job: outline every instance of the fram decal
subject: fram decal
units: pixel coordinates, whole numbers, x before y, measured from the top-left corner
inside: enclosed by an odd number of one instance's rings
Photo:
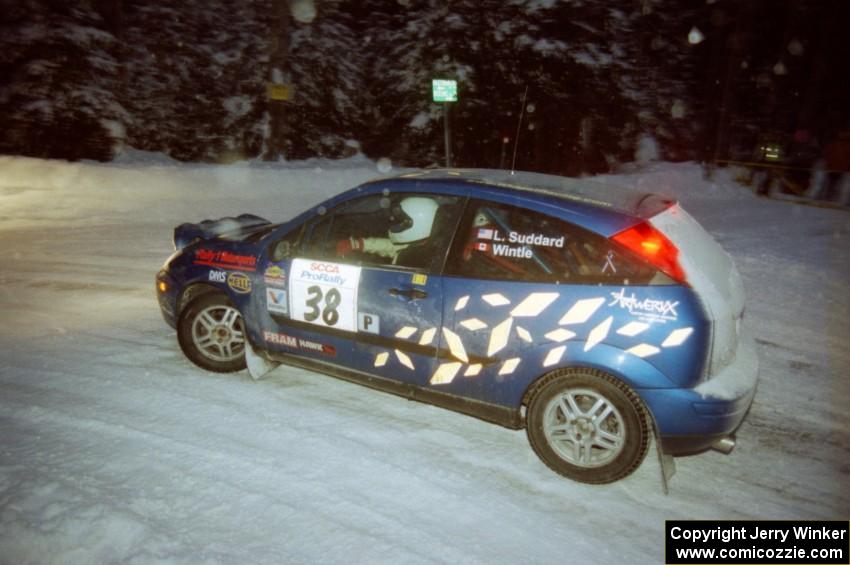
[[[264,331],[263,336],[265,341],[270,343],[287,346],[298,350],[298,340],[294,337],[285,334],[272,332],[268,331]]]
[[[251,292],[252,286],[250,278],[243,273],[237,272],[228,274],[227,283],[229,287],[237,293],[244,294]]]
[[[226,283],[227,277],[227,273],[223,271],[209,270],[208,280],[212,282],[222,283]]]
[[[256,257],[249,255],[241,255],[222,250],[214,250],[201,248],[194,251],[194,264],[205,265],[223,269],[253,271],[256,269]]]
[[[264,273],[264,279],[265,283],[274,286],[284,286],[286,282],[286,273],[280,266],[272,265],[267,268]]]
[[[280,333],[264,331],[263,337],[265,341],[271,343],[305,351],[317,353],[331,357],[336,357],[336,351],[333,346],[295,337]]]
[[[676,309],[679,303],[678,301],[645,299],[639,300],[633,292],[630,296],[626,296],[626,289],[622,288],[619,292],[611,292],[612,300],[607,306],[618,306],[629,311],[630,314],[665,320],[676,320],[678,316]]]

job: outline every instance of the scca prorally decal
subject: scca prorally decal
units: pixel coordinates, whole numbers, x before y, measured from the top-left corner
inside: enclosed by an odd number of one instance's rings
[[[677,320],[678,316],[676,309],[679,303],[678,301],[645,299],[639,300],[633,292],[630,296],[626,296],[626,289],[622,288],[619,292],[611,292],[612,300],[606,306],[618,306],[629,311],[630,314],[650,318],[668,320]]]
[[[208,280],[212,282],[222,283],[226,283],[227,277],[227,273],[223,271],[209,270]]]
[[[340,265],[336,264],[328,263],[313,262],[306,268],[301,269],[300,280],[310,281],[339,286],[345,286],[347,279],[340,273]]]
[[[240,255],[228,251],[204,249],[195,250],[194,257],[194,264],[199,264],[224,269],[254,271],[256,268],[256,257],[249,255]]]
[[[228,274],[227,283],[229,287],[237,293],[244,294],[251,292],[252,286],[250,278],[243,273],[237,272]]]
[[[316,325],[352,332],[358,332],[357,302],[359,282],[361,271],[359,266],[301,259],[294,259],[288,272],[289,308],[292,319]]]

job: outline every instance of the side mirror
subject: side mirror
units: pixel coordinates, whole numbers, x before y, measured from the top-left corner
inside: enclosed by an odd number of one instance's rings
[[[289,241],[285,240],[281,240],[273,244],[270,255],[270,259],[274,262],[279,262],[291,256],[292,251],[292,247]]]

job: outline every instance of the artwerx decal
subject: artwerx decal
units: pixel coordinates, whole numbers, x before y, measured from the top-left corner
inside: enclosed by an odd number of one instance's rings
[[[612,300],[606,306],[618,306],[629,311],[630,314],[659,320],[669,320],[673,321],[678,319],[678,315],[676,309],[679,303],[678,301],[645,299],[639,300],[633,291],[630,296],[626,296],[626,289],[624,288],[617,292],[611,292]]]

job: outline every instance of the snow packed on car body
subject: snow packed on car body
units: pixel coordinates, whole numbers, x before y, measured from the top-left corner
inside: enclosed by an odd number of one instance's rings
[[[417,172],[361,184],[279,225],[251,215],[177,226],[174,236],[176,251],[157,275],[159,305],[188,359],[207,370],[227,372],[246,368],[257,378],[280,363],[288,363],[464,413],[514,429],[525,428],[534,451],[554,471],[583,482],[608,483],[628,475],[642,462],[654,432],[667,454],[734,446],[734,434],[753,400],[759,370],[753,341],[742,322],[744,305],[742,282],[729,255],[673,200],[591,182],[533,173],[462,169]]]

